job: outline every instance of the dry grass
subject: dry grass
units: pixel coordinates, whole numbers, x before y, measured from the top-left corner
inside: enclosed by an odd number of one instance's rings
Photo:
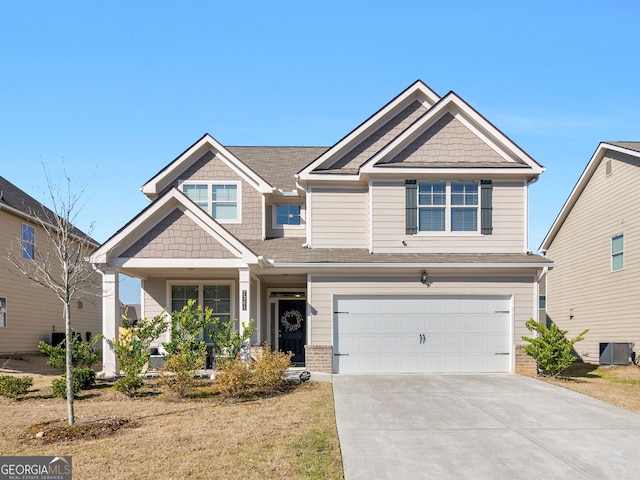
[[[544,381],[591,396],[626,409],[640,413],[640,367],[633,365],[622,367],[601,367],[596,365],[577,362],[564,372],[562,378],[552,379],[541,377]]]
[[[114,428],[112,434],[96,438],[67,440],[50,443],[33,437],[34,425],[65,419],[66,401],[50,397],[50,381],[57,373],[42,366],[42,357],[25,357],[21,360],[13,360],[0,369],[0,374],[31,375],[34,379],[34,386],[25,398],[17,401],[0,398],[0,422],[4,430],[0,442],[0,455],[73,455],[74,478],[111,479],[137,478],[212,479],[220,478],[249,479],[300,478],[343,479],[341,458],[336,428],[331,384],[325,383],[306,383],[283,395],[242,403],[229,403],[214,399],[179,401],[160,395],[159,387],[150,382],[139,398],[129,399],[113,390],[111,384],[103,382],[76,402],[76,416],[80,424],[87,425],[101,419],[116,419],[128,421],[122,428]]]

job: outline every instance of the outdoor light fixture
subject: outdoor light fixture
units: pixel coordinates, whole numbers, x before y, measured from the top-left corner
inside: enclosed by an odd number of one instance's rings
[[[421,277],[421,282],[422,284],[427,285],[428,283],[428,275],[426,271],[426,270],[422,272]]]

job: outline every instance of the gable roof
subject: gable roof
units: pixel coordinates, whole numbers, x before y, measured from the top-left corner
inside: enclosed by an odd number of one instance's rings
[[[274,188],[264,179],[244,163],[208,133],[207,133],[144,184],[141,189],[146,196],[153,200],[185,171],[202,157],[206,152],[213,152],[231,169],[248,183],[261,193],[270,193]]]
[[[91,263],[98,264],[106,264],[112,259],[118,257],[164,219],[178,207],[224,248],[237,257],[248,263],[257,263],[258,259],[257,255],[179,190],[174,187],[148,206],[102,245],[90,258]]]
[[[415,120],[416,112],[421,114],[439,101],[440,97],[420,80],[419,79],[385,105],[339,141],[322,155],[302,169],[298,174],[301,178],[305,178],[312,172],[327,172],[342,168],[346,169],[341,173],[351,174],[357,173],[358,163],[362,163],[372,155],[376,153],[393,138],[399,134],[409,124]],[[354,149],[360,149],[354,153]]]
[[[52,222],[57,214],[0,175],[0,210],[6,210],[11,212],[26,219],[37,219],[37,220],[53,226]],[[74,235],[87,241],[97,247],[101,244],[81,230],[73,226],[73,233]]]
[[[401,169],[404,173],[413,168],[418,172],[426,168],[437,168],[441,174],[450,169],[458,173],[460,168],[471,168],[475,173],[480,169],[491,169],[491,173],[513,173],[516,168],[533,179],[545,169],[452,90],[441,99],[419,80],[403,92],[299,173],[301,180],[317,179],[324,175],[352,176],[382,171],[386,173]],[[452,150],[456,150],[459,160],[452,158]]]
[[[601,142],[598,146],[559,213],[539,248],[540,252],[546,252],[555,238],[566,219],[595,172],[600,163],[608,151],[614,151],[626,154],[640,159],[640,142]]]

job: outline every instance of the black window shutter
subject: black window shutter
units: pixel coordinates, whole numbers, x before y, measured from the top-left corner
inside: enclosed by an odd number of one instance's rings
[[[406,234],[409,235],[417,234],[417,184],[416,180],[405,180],[406,215]]]
[[[491,235],[493,230],[492,223],[492,209],[493,211],[492,202],[492,180],[481,180],[481,233],[484,235]]]

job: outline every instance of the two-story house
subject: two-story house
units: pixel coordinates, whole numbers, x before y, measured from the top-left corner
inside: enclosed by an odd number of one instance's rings
[[[9,259],[10,256],[23,262],[27,265],[31,262],[39,262],[41,258],[53,255],[54,247],[49,241],[47,233],[42,225],[55,214],[45,206],[4,178],[0,176],[0,354],[6,355],[10,354],[38,352],[38,342],[43,341],[50,342],[63,340],[65,331],[65,319],[63,305],[53,291],[37,284],[18,271]],[[73,328],[84,340],[102,332],[102,308],[100,295],[83,295],[74,300],[71,307],[72,323]],[[89,243],[96,248],[100,245],[89,238]],[[85,233],[78,230],[78,236],[88,239]],[[100,285],[100,276],[96,273],[96,287]],[[60,272],[53,271],[54,276]]]
[[[441,97],[418,80],[331,147],[225,147],[207,133],[141,187],[151,204],[113,236],[91,258],[103,273],[105,294],[104,331],[108,338],[115,337],[119,311],[116,307],[118,271],[142,279],[142,315],[148,317],[182,307],[190,298],[213,309],[216,315],[237,318],[244,323],[255,318],[257,330],[252,343],[268,342],[274,349],[294,352],[293,361],[312,371],[340,373],[423,372],[510,372],[533,367],[521,350],[526,320],[537,317],[538,280],[553,264],[545,258],[527,252],[528,187],[545,170],[454,92]],[[117,366],[108,348],[104,356],[105,374],[113,374]]]
[[[572,337],[589,328],[586,338],[575,345],[577,353],[584,362],[612,364],[629,364],[631,350],[640,353],[640,321],[636,307],[640,308],[638,292],[640,240],[640,215],[635,195],[636,187],[640,182],[640,142],[602,142],[598,146],[539,248],[557,263],[557,267],[547,276],[547,317]]]

